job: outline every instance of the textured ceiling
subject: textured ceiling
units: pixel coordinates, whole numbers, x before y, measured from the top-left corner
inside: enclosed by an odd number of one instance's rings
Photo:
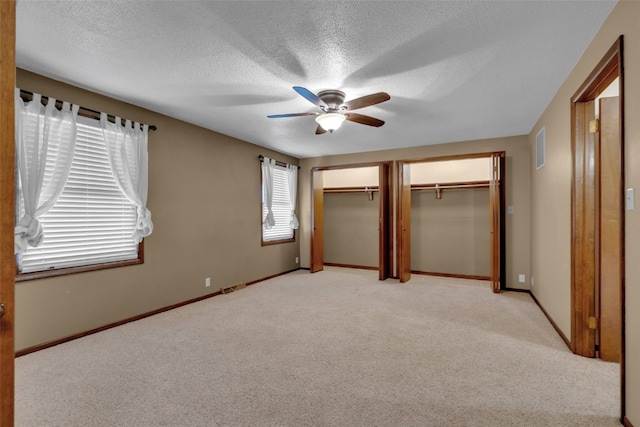
[[[44,1],[20,0],[17,4],[17,63],[18,67],[156,111],[231,136],[301,158],[354,152],[528,134],[615,4],[610,0],[588,1],[196,1]],[[391,95],[390,101],[357,111],[387,121],[380,129],[349,122],[332,134],[315,135],[314,116],[267,120],[268,114],[312,112],[318,109],[291,89],[293,85],[303,86],[316,93],[327,88],[344,90],[347,100],[383,90]]]

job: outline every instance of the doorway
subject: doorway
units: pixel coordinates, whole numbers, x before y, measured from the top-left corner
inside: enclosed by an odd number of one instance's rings
[[[314,167],[311,171],[312,198],[311,221],[312,226],[311,239],[311,265],[309,270],[313,273],[322,270],[325,264],[324,258],[325,246],[325,192],[337,194],[357,194],[366,196],[372,203],[376,194],[378,199],[377,212],[374,226],[377,230],[377,269],[379,273],[379,280],[384,280],[392,276],[392,259],[391,254],[392,238],[391,231],[392,227],[391,198],[390,194],[391,186],[391,162],[357,164],[327,167]],[[338,185],[325,185],[325,172],[347,172],[365,168],[374,170],[377,174],[377,178],[372,182],[366,181],[366,185],[361,185],[357,180],[353,183],[346,183]]]
[[[571,349],[576,354],[620,363],[621,375],[621,416],[625,416],[624,343],[624,173],[624,120],[623,59],[622,54],[623,40],[621,36],[611,48],[572,98],[573,181],[572,186],[572,202],[571,337]]]

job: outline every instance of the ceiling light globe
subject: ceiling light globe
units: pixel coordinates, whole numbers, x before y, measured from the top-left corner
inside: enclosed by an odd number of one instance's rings
[[[315,120],[323,129],[327,131],[332,132],[340,127],[343,122],[346,118],[343,114],[337,113],[325,113],[315,118]]]

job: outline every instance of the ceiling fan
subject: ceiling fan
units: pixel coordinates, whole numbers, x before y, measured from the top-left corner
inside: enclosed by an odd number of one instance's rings
[[[338,90],[325,90],[315,94],[304,87],[294,86],[293,88],[296,92],[309,101],[320,108],[321,112],[313,112],[269,115],[268,118],[283,118],[316,115],[315,121],[318,123],[315,134],[322,134],[328,131],[331,133],[338,128],[346,120],[366,125],[377,127],[383,126],[385,122],[373,117],[351,112],[352,111],[380,103],[389,100],[390,96],[384,92],[380,92],[368,95],[345,102],[345,93]]]

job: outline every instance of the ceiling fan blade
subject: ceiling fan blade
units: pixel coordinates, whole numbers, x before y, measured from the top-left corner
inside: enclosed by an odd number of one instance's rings
[[[346,120],[358,123],[371,126],[377,127],[381,127],[385,122],[379,119],[369,116],[359,114],[355,113],[345,113]]]
[[[282,118],[293,117],[306,116],[313,115],[317,115],[320,113],[311,112],[307,112],[309,113],[301,113],[281,114],[269,115],[266,117],[271,118]]]
[[[327,104],[315,94],[307,89],[303,87],[297,86],[293,86],[293,89],[300,95],[315,105],[319,107],[327,107]]]
[[[350,111],[362,108],[380,103],[386,101],[390,99],[390,95],[384,92],[379,92],[351,100],[344,103],[343,105],[346,109]]]
[[[316,130],[315,134],[318,135],[326,133],[327,131],[319,125],[318,125],[316,129]]]

